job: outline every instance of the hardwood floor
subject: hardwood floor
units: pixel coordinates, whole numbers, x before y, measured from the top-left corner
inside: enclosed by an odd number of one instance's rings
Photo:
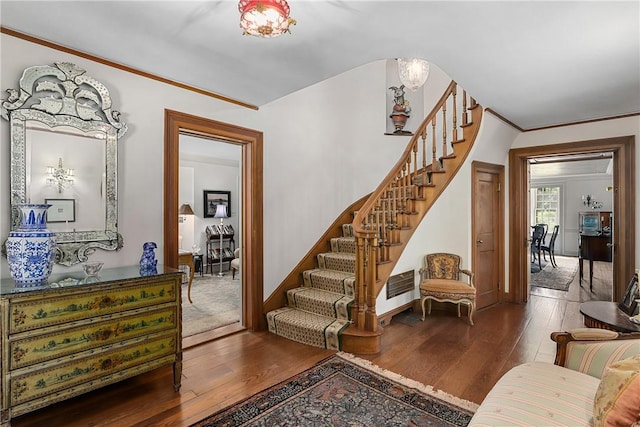
[[[430,385],[459,397],[478,403],[482,401],[488,391],[508,369],[523,362],[535,360],[554,361],[555,347],[549,336],[551,332],[583,326],[578,309],[579,303],[605,292],[606,280],[596,281],[596,277],[605,277],[606,263],[595,263],[594,293],[581,289],[577,277],[567,292],[539,290],[532,294],[527,304],[500,304],[477,312],[474,318],[475,326],[469,326],[464,317],[458,318],[452,313],[437,310],[423,322],[399,321],[403,316],[395,316],[385,330],[380,354],[360,356],[384,368]],[[172,385],[172,370],[163,368],[14,419],[13,427],[36,426],[187,426],[222,408],[282,381],[319,361],[334,352],[301,345],[266,332],[254,333],[244,331],[225,338],[188,348],[184,352],[184,370],[181,390],[174,393]]]

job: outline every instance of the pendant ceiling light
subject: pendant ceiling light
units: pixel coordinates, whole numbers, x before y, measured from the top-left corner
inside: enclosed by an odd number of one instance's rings
[[[244,30],[243,34],[266,38],[271,37],[276,37],[286,32],[290,33],[289,28],[290,25],[295,25],[296,21],[289,16],[290,10],[288,3],[284,0],[240,0],[238,7],[241,15],[240,22],[240,27]]]
[[[429,74],[429,64],[426,60],[411,58],[398,58],[398,69],[401,82],[412,91],[416,90],[424,84]]]

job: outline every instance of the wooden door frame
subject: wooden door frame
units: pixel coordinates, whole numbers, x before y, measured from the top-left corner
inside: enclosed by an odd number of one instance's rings
[[[504,221],[505,214],[504,195],[505,168],[504,165],[495,164],[478,161],[472,161],[471,205],[473,210],[472,215],[471,234],[472,232],[472,251],[473,269],[477,265],[479,251],[475,243],[477,228],[475,210],[476,209],[477,195],[475,191],[475,184],[478,178],[478,173],[482,172],[494,174],[498,174],[498,180],[500,188],[498,204],[498,228],[496,235],[495,244],[497,245],[498,263],[498,278],[499,282],[498,303],[502,302],[504,298],[505,286],[505,276],[504,272],[505,268],[505,257],[504,242],[505,238]]]
[[[509,297],[511,302],[526,302],[528,298],[528,289],[529,261],[527,255],[530,224],[528,212],[529,185],[528,174],[530,158],[563,154],[576,154],[610,152],[614,152],[613,165],[613,209],[615,217],[613,237],[614,245],[613,286],[613,299],[618,302],[623,297],[626,285],[634,273],[635,265],[635,182],[636,178],[634,136],[625,136],[521,148],[509,150],[509,198],[510,202],[509,219],[509,267]]]
[[[263,136],[262,132],[171,110],[165,109],[164,172],[164,262],[168,267],[178,268],[178,213],[179,139],[180,133],[226,141],[241,146],[242,176],[241,206],[242,210],[240,219],[242,232],[241,242],[242,254],[241,272],[243,291],[243,323],[246,328],[256,331],[266,329],[266,321],[263,314],[263,187],[262,183],[263,167]]]

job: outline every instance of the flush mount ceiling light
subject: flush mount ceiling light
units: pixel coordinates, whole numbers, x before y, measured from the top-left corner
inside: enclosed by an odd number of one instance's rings
[[[399,75],[401,82],[412,91],[416,90],[424,84],[429,74],[429,64],[426,60],[411,58],[399,58],[397,59]]]
[[[284,0],[240,0],[238,6],[241,15],[240,22],[240,27],[244,30],[243,34],[267,38],[272,37],[276,37],[286,32],[290,33],[289,28],[290,25],[295,25],[296,21],[289,16],[290,10],[288,3]]]

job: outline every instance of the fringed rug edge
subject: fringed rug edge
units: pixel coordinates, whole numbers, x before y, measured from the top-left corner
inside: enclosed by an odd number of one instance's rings
[[[480,405],[475,403],[455,396],[440,390],[438,390],[433,387],[405,377],[394,372],[384,369],[365,359],[360,358],[350,353],[342,352],[337,352],[336,356],[340,357],[345,360],[399,383],[408,387],[416,389],[421,392],[475,413]]]

